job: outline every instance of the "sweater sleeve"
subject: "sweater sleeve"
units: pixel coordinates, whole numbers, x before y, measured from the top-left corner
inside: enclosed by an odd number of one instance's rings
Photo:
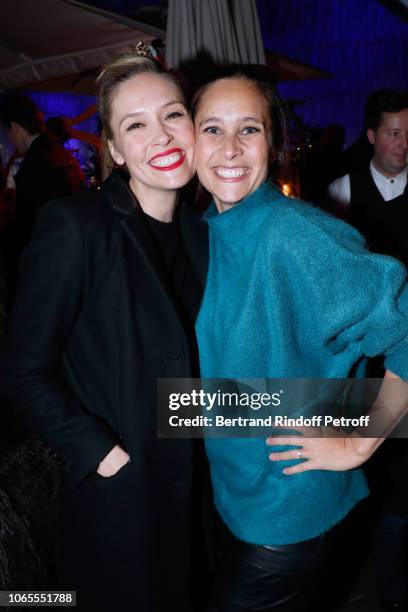
[[[23,254],[20,269],[20,280],[15,303],[9,318],[8,333],[0,355],[1,394],[11,403],[27,424],[43,438],[46,443],[65,458],[65,467],[68,479],[75,485],[88,475],[118,442],[118,437],[108,424],[89,412],[77,396],[68,388],[61,375],[62,358],[72,330],[79,315],[84,291],[84,250],[82,232],[74,215],[63,201],[55,201],[44,207],[39,213],[32,241]]]
[[[293,225],[290,237],[290,262],[298,272],[298,279],[303,287],[312,322],[324,343],[335,353],[343,351],[352,343],[358,343],[360,354],[368,356],[385,355],[385,366],[403,379],[408,380],[408,287],[406,283],[406,269],[400,262],[391,257],[374,254],[367,250],[362,236],[351,226],[305,205],[305,211],[300,210],[300,214]]]

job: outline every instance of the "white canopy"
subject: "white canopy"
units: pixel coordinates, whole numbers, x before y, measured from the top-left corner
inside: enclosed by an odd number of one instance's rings
[[[78,75],[90,69],[98,67],[110,61],[121,50],[134,44],[139,40],[148,41],[166,35],[162,31],[110,12],[92,8],[74,0],[0,0],[0,91],[21,88],[29,88],[37,83],[71,75]]]
[[[166,31],[121,15],[93,7],[77,0],[0,0],[0,92],[19,88],[50,91],[63,91],[94,94],[95,78],[100,67],[113,59],[119,51],[133,45],[139,40],[149,42],[155,39],[166,40]],[[209,48],[217,59],[264,63],[265,59],[256,8],[255,0],[233,0],[230,4],[223,0],[170,0],[169,7],[167,41],[167,58],[169,65],[177,65],[182,59],[193,56],[199,48]],[[266,61],[275,73],[278,80],[309,79],[329,75],[310,66],[306,66],[279,54],[266,52]],[[231,7],[229,14],[225,8],[227,4]]]

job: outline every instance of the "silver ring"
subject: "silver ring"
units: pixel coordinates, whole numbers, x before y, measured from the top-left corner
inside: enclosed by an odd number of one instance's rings
[[[298,459],[302,459],[303,458],[303,454],[301,449],[299,449],[297,450],[298,458]]]

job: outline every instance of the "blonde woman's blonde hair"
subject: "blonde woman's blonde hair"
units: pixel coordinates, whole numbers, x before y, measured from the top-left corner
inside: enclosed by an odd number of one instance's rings
[[[147,73],[159,74],[166,78],[179,88],[184,98],[184,93],[180,84],[175,75],[167,70],[157,61],[152,57],[148,55],[147,47],[142,43],[138,43],[134,49],[122,52],[117,58],[103,68],[96,81],[98,89],[97,107],[101,119],[102,127],[103,153],[102,151],[103,163],[103,179],[107,176],[115,165],[110,153],[108,145],[108,141],[113,139],[113,134],[111,125],[112,103],[115,92],[120,85],[136,75]]]
[[[108,140],[112,139],[113,135],[110,122],[111,118],[111,110],[112,100],[115,92],[118,87],[129,79],[138,74],[151,73],[162,75],[175,85],[182,91],[181,85],[173,73],[168,71],[157,61],[151,57],[141,56],[139,51],[137,49],[123,52],[112,62],[104,67],[97,79],[98,93],[98,110],[101,120],[103,130]]]

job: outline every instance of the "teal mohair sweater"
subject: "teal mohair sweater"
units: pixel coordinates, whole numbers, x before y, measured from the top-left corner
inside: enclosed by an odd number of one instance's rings
[[[360,356],[386,355],[386,367],[404,379],[408,378],[408,303],[404,267],[394,259],[369,253],[365,248],[363,238],[352,227],[302,202],[285,197],[276,189],[265,182],[256,192],[228,211],[218,214],[213,203],[206,215],[210,233],[210,261],[206,290],[196,325],[202,378],[345,378]],[[206,444],[211,470],[216,506],[225,522],[238,539],[261,545],[283,545],[308,539],[323,533],[340,521],[369,492],[362,471],[357,469],[344,472],[316,470],[289,476],[281,473],[287,462],[271,462],[268,458],[270,450],[263,439],[208,439]]]

